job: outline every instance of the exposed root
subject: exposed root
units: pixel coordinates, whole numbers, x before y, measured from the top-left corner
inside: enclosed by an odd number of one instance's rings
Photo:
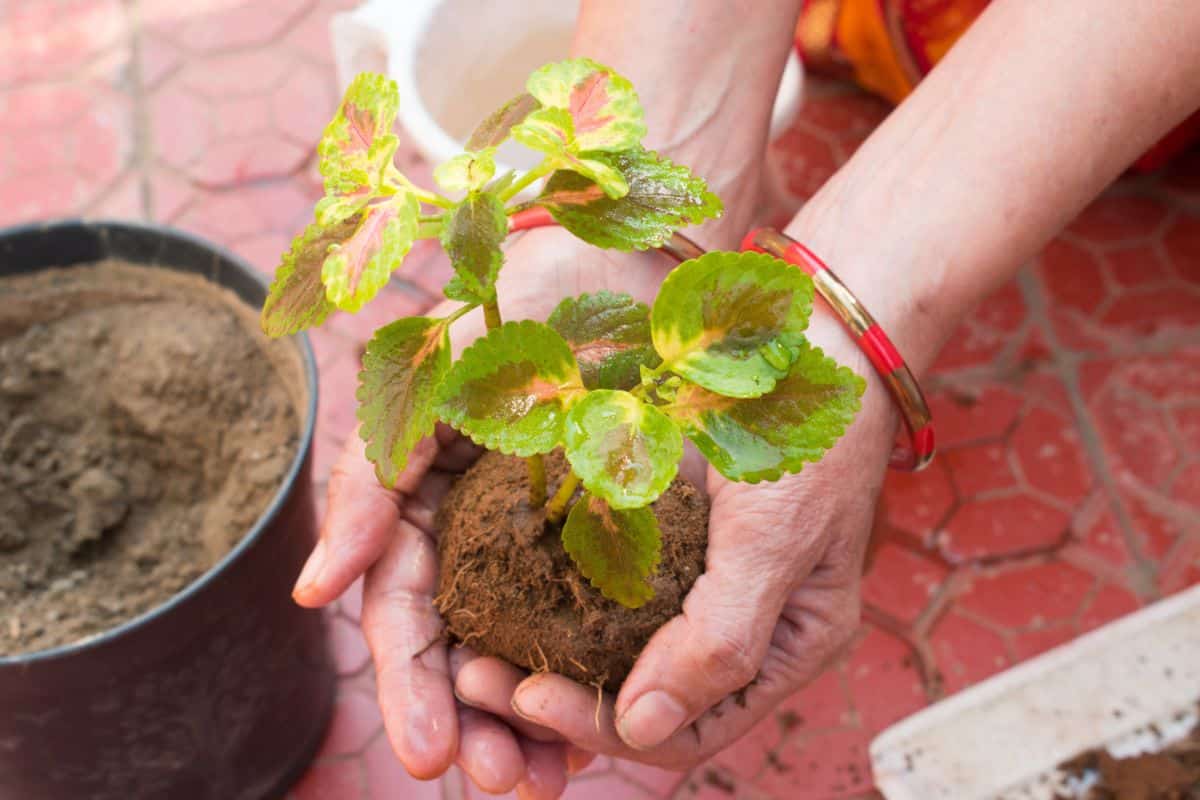
[[[453,577],[450,585],[445,592],[438,594],[433,600],[433,605],[439,612],[444,613],[453,603],[457,596],[457,586],[460,575],[465,571],[473,567],[477,561],[474,558],[459,567]]]
[[[542,661],[542,665],[538,668],[537,672],[547,673],[551,671],[548,660],[539,642],[535,641],[535,646]]]
[[[600,719],[603,702],[603,690],[601,681],[594,684],[597,692],[597,698],[594,715],[594,725],[597,733],[601,733],[601,726]]]
[[[591,670],[575,659],[571,657],[568,657],[568,660],[575,666],[585,674],[590,674]]]
[[[448,613],[452,616],[457,615],[465,615],[472,619],[477,619],[479,616],[472,611],[466,608],[458,608]]]
[[[478,638],[482,637],[483,633],[482,631],[471,631],[465,636],[460,640],[460,646],[466,646],[472,638]]]

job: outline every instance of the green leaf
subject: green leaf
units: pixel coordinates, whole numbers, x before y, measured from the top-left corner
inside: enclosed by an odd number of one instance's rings
[[[585,387],[592,389],[629,389],[641,382],[640,367],[657,367],[660,360],[651,343],[648,307],[626,294],[602,291],[562,300],[546,322],[569,343],[579,365]]]
[[[593,160],[603,162],[620,173],[628,184],[628,192],[618,199],[609,198],[599,186],[576,172],[561,170],[554,173],[536,202],[549,210],[557,222],[578,237],[596,246],[627,251],[659,247],[668,241],[675,230],[720,216],[723,209],[720,200],[709,191],[705,182],[685,167],[677,165],[653,152],[640,148],[616,154],[594,153],[588,154]]]
[[[788,375],[777,383],[773,391],[758,398],[741,399],[722,396],[687,382],[676,391],[674,402],[662,409],[679,424],[714,468],[731,480],[755,483],[799,471],[806,462],[815,462],[838,440],[859,409],[866,381],[827,357],[817,348],[807,344],[800,349]]]
[[[449,213],[441,235],[441,242],[455,270],[456,274],[446,286],[444,292],[449,299],[478,304],[490,302],[496,298],[495,283],[503,262],[502,244],[508,233],[508,220],[502,203],[492,194],[485,192],[472,192]]]
[[[293,242],[277,269],[261,314],[261,327],[268,336],[277,337],[296,333],[302,330],[320,325],[336,307],[327,298],[325,287],[321,280],[322,265],[330,247],[341,242],[352,234],[355,227],[354,222],[346,222],[327,228],[316,223],[310,224]]]
[[[535,71],[526,82],[527,91],[545,107],[565,110],[569,113],[577,151],[621,151],[635,147],[646,133],[643,111],[631,83],[607,67],[584,57],[548,64]]]
[[[478,151],[472,151],[460,154],[441,164],[434,171],[433,176],[436,182],[446,191],[461,192],[478,190],[490,181],[495,173],[494,148],[485,148]]]
[[[326,128],[318,145],[319,167],[324,180],[326,197],[318,204],[318,220],[325,225],[335,224],[353,215],[378,191],[398,145],[398,139],[391,131],[398,107],[399,95],[395,82],[380,74],[360,73],[347,89],[336,115]]]
[[[377,477],[384,486],[392,487],[407,463],[409,453],[419,440],[433,432],[435,422],[434,399],[439,386],[449,371],[451,358],[448,326],[445,320],[409,316],[378,329],[368,344],[363,357],[363,368],[359,375],[358,402],[359,435],[366,444],[366,457],[375,465]]]
[[[512,129],[512,136],[519,142],[529,148],[549,154],[564,154],[569,152],[574,140],[574,132],[573,123],[569,113],[565,109],[553,108],[539,108],[531,113],[519,124]]]
[[[324,262],[321,275],[329,300],[341,310],[356,312],[386,284],[392,271],[397,268],[409,251],[418,232],[419,201],[410,192],[401,192],[372,202],[364,208],[353,234],[342,243],[333,246]]]
[[[477,127],[466,144],[466,150],[477,151],[486,148],[495,148],[508,138],[514,126],[520,123],[533,111],[539,107],[538,101],[528,93],[522,93],[494,112]]]
[[[570,406],[584,391],[578,367],[568,345],[555,331],[540,322],[524,321],[506,323],[469,346],[453,366],[439,393],[437,412],[440,418],[488,449],[523,456],[549,452],[561,444],[565,417]]]
[[[661,556],[661,535],[655,513],[647,507],[624,510],[612,509],[600,498],[585,493],[570,511],[562,532],[563,546],[584,576],[606,597],[630,608],[638,608],[655,595],[648,578],[657,569]]]
[[[567,416],[564,439],[566,457],[588,491],[604,499],[614,509],[626,509],[644,506],[654,501],[672,483],[682,454],[682,436],[673,421],[655,407],[624,391],[596,390],[589,393],[572,407]]]
[[[777,380],[787,375],[804,338],[814,292],[812,280],[800,270],[766,254],[714,252],[678,265],[664,281],[651,312],[652,342],[669,369],[711,391],[731,397],[756,397],[771,391]]]

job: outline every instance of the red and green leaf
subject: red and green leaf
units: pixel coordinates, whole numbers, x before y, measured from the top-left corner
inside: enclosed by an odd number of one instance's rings
[[[606,597],[630,608],[638,608],[654,597],[654,591],[648,579],[658,567],[661,556],[661,533],[653,510],[647,507],[621,510],[611,508],[600,498],[585,493],[571,509],[562,532],[563,545],[582,574]]]
[[[327,228],[315,223],[311,224],[296,238],[278,266],[261,314],[261,327],[268,336],[277,337],[292,334],[321,324],[336,307],[328,299],[321,278],[322,265],[330,248],[352,234],[355,226],[354,222],[344,222]]]
[[[590,151],[622,151],[637,146],[646,133],[643,111],[631,83],[607,67],[584,57],[548,64],[535,71],[526,82],[527,91],[545,107],[565,110],[571,119],[575,152]]]
[[[446,191],[455,192],[475,191],[485,186],[495,174],[494,147],[472,150],[458,155],[439,165],[434,171],[433,176],[436,182]]]
[[[590,392],[567,413],[564,440],[566,457],[588,491],[604,500],[614,509],[638,508],[650,504],[670,485],[675,476],[682,453],[682,436],[673,421],[655,407],[624,391],[598,390]]]
[[[721,216],[723,208],[719,199],[709,191],[705,182],[685,167],[677,165],[653,152],[639,147],[622,153],[589,153],[591,159],[604,163],[621,174],[628,187],[628,192],[616,199],[609,197],[600,186],[577,171],[561,170],[554,173],[536,202],[549,210],[557,222],[578,237],[596,246],[625,251],[659,247],[668,241],[675,230]]]
[[[359,434],[366,444],[366,457],[375,465],[377,477],[384,486],[393,486],[406,465],[409,454],[420,439],[432,433],[436,419],[434,400],[439,386],[449,372],[451,359],[448,326],[444,320],[419,317],[408,317],[380,328],[367,345],[357,391]]]
[[[411,248],[418,232],[419,203],[412,193],[401,192],[372,202],[364,208],[350,237],[331,248],[322,268],[321,275],[329,301],[344,311],[356,312],[388,282],[391,272],[398,267]]]
[[[399,102],[398,90],[394,81],[375,73],[360,73],[347,89],[336,115],[326,128],[318,146],[320,172],[324,179],[326,197],[318,204],[317,217],[322,224],[330,225],[352,216],[379,191],[398,144],[398,138],[391,132]]]
[[[493,330],[466,349],[451,369],[440,390],[437,411],[440,418],[488,449],[523,456],[549,452],[561,444],[565,417],[571,405],[584,391],[578,367],[567,343],[552,329],[540,322],[508,322]]]
[[[755,483],[764,480],[776,480],[784,474],[799,472],[805,463],[817,461],[840,437],[859,411],[865,380],[826,356],[817,348],[806,344],[800,348],[787,376],[777,382],[770,393],[754,398],[729,398],[688,382],[676,389],[673,402],[662,409],[675,420],[714,468],[730,480]]]
[[[529,93],[522,93],[491,114],[473,132],[466,145],[467,151],[477,151],[498,146],[510,136],[512,129],[540,106],[537,100]]]
[[[664,281],[651,312],[651,335],[656,349],[669,369],[711,391],[731,397],[758,397],[774,389],[776,381],[786,376],[803,343],[814,294],[813,281],[800,270],[766,254],[714,252],[678,265]]]
[[[562,300],[546,322],[569,343],[579,365],[585,387],[591,389],[628,389],[640,383],[640,367],[656,367],[660,360],[651,342],[648,306],[627,295],[602,291]]]
[[[449,299],[480,305],[492,301],[496,298],[495,283],[503,262],[502,244],[508,233],[508,221],[503,204],[491,193],[473,191],[449,212],[441,236],[441,242],[456,273],[443,290]]]

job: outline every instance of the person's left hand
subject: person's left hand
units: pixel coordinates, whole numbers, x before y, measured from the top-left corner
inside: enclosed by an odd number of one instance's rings
[[[616,698],[605,697],[598,711],[596,690],[551,673],[532,675],[516,686],[494,680],[500,661],[482,657],[464,665],[456,679],[456,695],[474,706],[499,713],[511,708],[531,723],[555,731],[578,748],[670,768],[688,768],[732,743],[788,696],[817,676],[851,640],[858,628],[860,576],[874,511],[896,425],[890,397],[850,339],[826,310],[815,312],[810,337],[830,355],[870,379],[862,410],[843,438],[819,462],[777,482],[752,485],[728,482],[709,468],[706,481],[711,503],[706,569],[686,597],[682,613],[654,634]]]

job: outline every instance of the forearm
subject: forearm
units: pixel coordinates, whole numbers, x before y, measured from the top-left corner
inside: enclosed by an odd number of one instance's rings
[[[734,247],[754,217],[773,102],[793,37],[800,1],[793,0],[765,3],[752,0],[583,0],[572,51],[574,55],[590,57],[614,68],[635,83],[646,110],[648,130],[646,145],[663,153],[705,178],[725,203],[726,217],[706,226],[696,237],[709,247]]]
[[[1200,5],[1191,0],[1138,4],[1109,0],[1081,4],[996,1],[914,94],[889,117],[838,174],[806,205],[788,230],[828,261],[881,321],[916,367],[923,370],[965,313],[992,288],[1009,277],[1140,153],[1200,104]]]

